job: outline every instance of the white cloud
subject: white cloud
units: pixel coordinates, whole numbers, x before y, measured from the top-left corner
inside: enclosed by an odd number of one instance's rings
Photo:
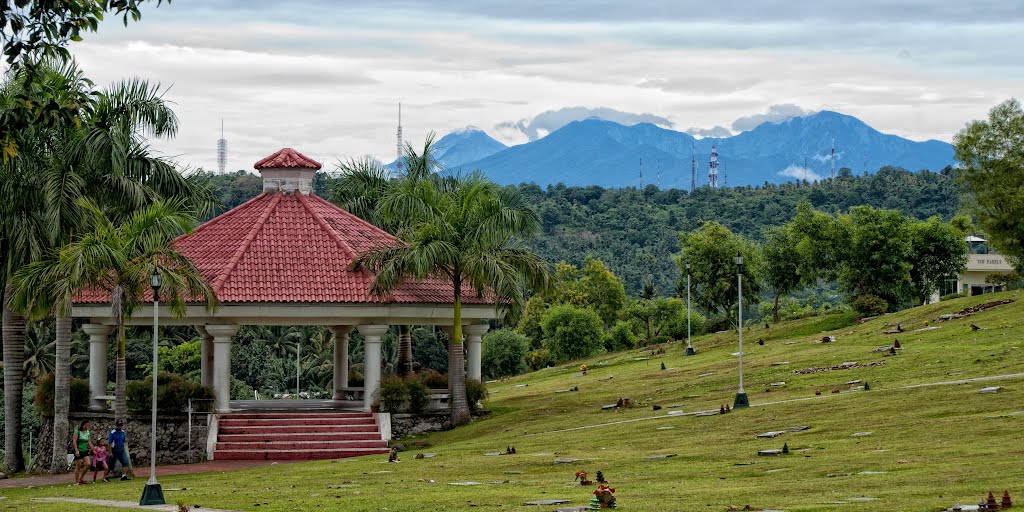
[[[530,119],[523,119],[514,122],[506,121],[496,125],[496,129],[502,134],[520,132],[530,141],[538,139],[572,122],[594,117],[626,125],[632,125],[646,122],[670,128],[674,123],[663,117],[648,113],[639,114],[621,111],[604,107],[593,108],[581,107],[568,107],[553,111],[545,111]]]
[[[796,165],[790,165],[778,173],[778,175],[793,178],[797,180],[806,180],[810,182],[823,180],[824,177],[807,168]]]
[[[698,138],[717,138],[728,137],[733,135],[732,131],[722,126],[715,126],[711,128],[701,128],[693,127],[685,130],[684,132]]]
[[[813,113],[813,111],[804,109],[794,104],[771,104],[766,112],[742,117],[735,120],[732,124],[732,129],[738,132],[747,131],[752,129],[766,122],[779,122],[794,117],[804,116]]]

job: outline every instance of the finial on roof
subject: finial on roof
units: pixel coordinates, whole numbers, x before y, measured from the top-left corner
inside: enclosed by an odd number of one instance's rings
[[[271,193],[282,192],[287,193],[299,192],[306,195],[312,194],[312,180],[315,172],[321,168],[322,164],[290,148],[284,148],[254,163],[254,168],[260,172],[264,179],[264,193]]]

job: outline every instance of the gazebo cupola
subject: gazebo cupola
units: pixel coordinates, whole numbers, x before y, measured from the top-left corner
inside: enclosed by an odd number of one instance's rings
[[[312,181],[316,171],[321,170],[322,164],[305,156],[291,148],[284,148],[257,162],[253,167],[262,174],[264,182],[263,192],[271,194],[278,192],[291,193],[297,192],[309,196],[312,192]]]

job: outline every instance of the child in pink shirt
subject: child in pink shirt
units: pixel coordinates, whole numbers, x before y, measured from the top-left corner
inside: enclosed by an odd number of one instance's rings
[[[101,470],[105,471],[102,478],[104,482],[108,482],[109,467],[107,461],[107,449],[106,440],[101,437],[93,448],[93,464],[94,474],[92,480],[95,484],[98,474]]]

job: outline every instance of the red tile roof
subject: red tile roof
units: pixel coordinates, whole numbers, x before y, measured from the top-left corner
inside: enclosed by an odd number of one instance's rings
[[[307,168],[319,170],[322,166],[322,164],[298,152],[291,148],[284,148],[262,159],[254,164],[254,168],[258,170],[272,168]]]
[[[395,237],[315,195],[265,193],[213,219],[175,241],[176,248],[193,262],[211,284],[222,303],[393,303],[452,303],[452,286],[443,279],[411,280],[383,298],[370,295],[369,290],[374,277],[367,269],[353,270],[352,263],[358,254],[382,245],[399,243]],[[85,293],[77,302],[86,303],[109,302],[109,293],[98,291]],[[472,291],[464,292],[464,301],[470,303],[494,303],[493,297],[480,298]]]

